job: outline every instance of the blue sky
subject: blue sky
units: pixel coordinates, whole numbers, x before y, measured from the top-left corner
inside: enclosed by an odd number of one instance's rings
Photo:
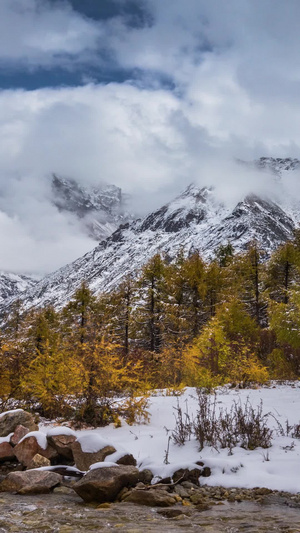
[[[81,60],[81,53],[65,53],[58,49],[55,53],[59,56],[53,65],[48,63],[44,64],[42,59],[34,64],[26,64],[26,60],[20,63],[16,60],[11,62],[3,61],[0,70],[0,89],[21,88],[32,90],[47,87],[76,86],[85,85],[87,80],[91,80],[95,83],[123,82],[127,80],[136,80],[140,74],[139,70],[125,68],[117,62],[112,51],[108,49],[104,43],[95,35],[95,41],[93,45],[93,53],[90,57],[86,57]],[[142,1],[136,0],[123,1],[113,0],[71,0],[67,2],[60,0],[50,0],[46,2],[31,0],[20,2],[11,1],[15,8],[11,11],[19,12],[20,18],[26,10],[28,16],[34,19],[36,14],[42,10],[44,5],[45,17],[52,12],[64,12],[70,17],[84,20],[88,26],[95,28],[97,24],[102,25],[112,23],[120,19],[128,29],[133,28],[137,29],[150,25],[152,20],[150,12]],[[67,20],[64,21],[67,27]],[[32,9],[35,4],[36,8]]]
[[[73,178],[82,184],[114,183],[133,196],[133,208],[146,212],[172,196],[193,181],[203,185],[217,183],[238,195],[244,193],[243,178],[233,180],[224,162],[237,158],[251,160],[261,156],[300,157],[300,63],[299,0],[209,0],[77,0],[0,0],[0,245],[3,252],[0,269],[47,272],[79,256],[94,245],[82,235],[74,236],[74,221],[59,217],[49,202],[49,179],[52,173]]]

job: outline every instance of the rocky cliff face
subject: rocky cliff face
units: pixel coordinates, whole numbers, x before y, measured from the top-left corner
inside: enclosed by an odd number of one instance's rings
[[[80,185],[73,179],[68,179],[53,175],[51,184],[52,192],[52,203],[61,211],[70,213],[81,221],[83,230],[92,238],[99,242],[113,233],[121,223],[132,221],[135,217],[126,210],[126,198],[119,187],[112,185],[105,185],[97,187],[84,187]]]
[[[20,298],[23,293],[32,288],[37,282],[36,280],[28,276],[5,272],[0,272],[0,306],[4,304],[6,301]]]
[[[255,160],[255,164],[258,168],[271,171],[275,174],[281,176],[284,172],[296,170],[300,168],[300,161],[295,158],[278,158],[266,157],[262,157],[256,161]]]

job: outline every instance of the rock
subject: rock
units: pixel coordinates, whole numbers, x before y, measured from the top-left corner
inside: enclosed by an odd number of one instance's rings
[[[42,467],[50,466],[51,464],[51,463],[49,459],[39,454],[36,454],[32,459],[27,467],[27,469],[32,469]]]
[[[193,504],[197,505],[199,504],[203,504],[204,500],[204,499],[203,495],[196,492],[190,495],[190,500]]]
[[[26,427],[22,425],[18,425],[15,430],[10,440],[11,445],[13,446],[17,445],[22,438],[27,434],[28,434],[30,430]]]
[[[133,456],[132,454],[127,453],[115,462],[120,465],[135,466],[137,465],[137,461],[136,460]]]
[[[199,486],[199,481],[198,481],[203,469],[201,468],[194,468],[190,470],[188,469],[180,469],[174,472],[173,477],[172,475],[173,482],[176,482],[181,479],[183,481],[187,481]]]
[[[109,509],[111,508],[111,504],[107,502],[100,504],[97,506],[97,509]]]
[[[195,484],[189,481],[184,481],[181,483],[184,488],[189,490],[192,489],[198,489],[199,487],[199,483]]]
[[[0,437],[4,437],[14,432],[17,426],[21,425],[25,427],[30,431],[38,430],[38,427],[34,420],[33,416],[29,413],[20,409],[13,411],[5,412],[7,413],[0,414]]]
[[[160,489],[161,490],[153,489],[140,489],[134,488],[122,501],[138,504],[156,507],[168,507],[175,504],[177,500],[173,495],[169,494],[166,490]]]
[[[211,475],[211,471],[210,467],[205,466],[202,470],[201,474],[200,475],[200,476],[205,477],[210,477]]]
[[[2,442],[0,445],[0,462],[6,461],[15,460],[15,455],[13,449],[13,448],[9,442]]]
[[[168,477],[167,477],[159,479],[159,483],[163,484],[168,485],[172,483],[172,480],[170,476]]]
[[[187,489],[185,489],[182,485],[178,484],[179,485],[176,485],[174,489],[175,493],[179,495],[182,498],[187,498],[189,497],[189,493]]]
[[[81,444],[77,439],[72,445],[72,451],[74,459],[75,464],[78,469],[83,471],[87,471],[92,464],[99,462],[103,462],[106,456],[116,452],[116,450],[113,446],[109,445],[105,446],[97,452],[87,452],[82,450]]]
[[[76,440],[76,436],[72,435],[67,435],[62,434],[58,435],[53,435],[47,436],[48,444],[56,450],[58,454],[66,458],[71,461],[73,461],[73,455],[72,446],[73,444]]]
[[[128,487],[133,486],[138,482],[139,474],[138,469],[132,466],[120,466],[122,465],[99,468],[91,470],[79,481],[73,486],[77,494],[87,502],[96,501],[101,503],[106,502],[113,501],[120,492],[123,487]]]
[[[57,451],[53,448],[47,445],[47,440],[46,443],[46,448],[44,449],[39,443],[35,435],[31,435],[29,432],[28,437],[26,437],[14,447],[14,452],[18,460],[25,466],[29,466],[34,456],[38,454],[43,456],[50,460],[55,458],[58,456]]]
[[[64,486],[59,486],[54,488],[53,492],[59,494],[63,494],[67,495],[72,494],[70,495],[74,494],[74,490],[70,487]]]
[[[121,490],[118,494],[116,498],[116,501],[122,501],[126,498],[126,494],[127,496],[130,490],[128,487],[123,487],[123,489],[121,489]]]
[[[146,485],[152,484],[151,483],[151,482],[154,476],[152,472],[148,469],[143,469],[145,470],[140,471],[139,477],[139,481],[140,481]]]
[[[157,513],[165,517],[171,519],[183,515],[187,516],[185,515],[189,514],[189,511],[180,509],[175,509],[175,508],[173,509],[166,509],[158,510]]]
[[[60,475],[49,471],[32,470],[21,472],[10,472],[0,485],[0,492],[16,492],[19,494],[39,494],[48,493],[55,487],[59,485],[62,479]]]
[[[212,504],[206,503],[200,503],[195,506],[197,510],[197,511],[201,512],[209,510],[211,508]]]

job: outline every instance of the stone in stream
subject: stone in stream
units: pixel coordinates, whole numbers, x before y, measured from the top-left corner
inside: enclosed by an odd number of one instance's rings
[[[48,471],[34,470],[30,470],[22,472],[10,472],[0,484],[0,492],[16,492],[19,494],[41,494],[48,493],[55,487],[59,485],[63,478],[59,474]]]
[[[132,503],[156,507],[168,507],[177,503],[177,497],[167,492],[167,490],[161,489],[143,489],[135,488],[128,492],[123,499],[126,503]]]
[[[111,466],[94,469],[90,471],[79,481],[73,485],[73,488],[78,495],[86,502],[96,501],[100,503],[114,501],[116,497],[123,488],[133,486],[138,483],[139,473],[138,469],[132,466],[121,466]]]
[[[17,426],[21,425],[28,429],[29,431],[33,431],[38,430],[38,427],[34,420],[34,417],[29,413],[20,409],[16,409],[18,410],[10,411],[0,414],[0,437],[4,437],[14,432]]]

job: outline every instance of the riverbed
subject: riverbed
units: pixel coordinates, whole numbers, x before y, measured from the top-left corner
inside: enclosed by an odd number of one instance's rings
[[[167,509],[152,508],[124,503],[117,503],[100,505],[94,504],[87,504],[74,494],[57,494],[22,496],[5,493],[0,493],[0,533],[17,532],[45,532],[54,533],[107,532],[116,531],[129,533],[172,532],[193,531],[205,533],[237,533],[241,532],[260,533],[280,532],[285,533],[300,533],[300,503],[274,494],[265,497],[261,503],[245,501],[240,503],[224,501],[218,502],[207,510],[200,510],[191,505],[186,507],[181,504]]]

